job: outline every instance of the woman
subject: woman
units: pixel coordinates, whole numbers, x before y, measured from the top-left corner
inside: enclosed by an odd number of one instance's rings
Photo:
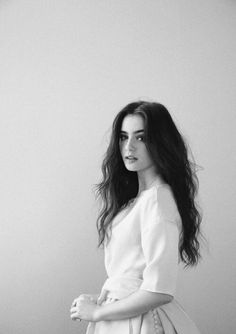
[[[165,333],[198,334],[198,330],[192,321],[174,299],[178,266],[178,261],[184,262],[186,266],[197,264],[200,257],[198,239],[200,232],[201,217],[195,203],[198,181],[195,173],[194,164],[189,161],[186,145],[166,108],[161,104],[141,101],[129,104],[118,113],[113,124],[111,140],[102,167],[103,179],[96,189],[104,203],[97,222],[99,237],[99,245],[103,245],[105,249],[105,264],[108,276],[99,296],[89,295],[82,295],[75,299],[71,308],[71,318],[90,321],[86,334],[161,334]]]

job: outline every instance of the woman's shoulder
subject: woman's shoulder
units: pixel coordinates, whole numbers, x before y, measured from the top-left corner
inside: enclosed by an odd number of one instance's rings
[[[145,205],[148,211],[152,209],[157,211],[158,216],[161,216],[166,219],[176,221],[176,218],[178,221],[180,217],[175,198],[171,188],[168,184],[164,183],[162,184],[156,185],[149,189],[144,193],[143,199],[143,205]]]

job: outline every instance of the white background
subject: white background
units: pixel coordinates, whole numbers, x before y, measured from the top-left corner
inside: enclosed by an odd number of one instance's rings
[[[96,250],[97,240],[95,222],[98,210],[93,193],[93,185],[101,179],[100,166],[108,141],[110,127],[116,113],[127,103],[140,98],[157,101],[166,105],[180,129],[188,140],[197,161],[203,168],[199,173],[200,185],[199,199],[204,212],[203,229],[208,242],[202,249],[203,260],[197,268],[186,271],[180,270],[177,298],[198,325],[203,334],[232,334],[236,328],[235,315],[235,279],[236,275],[235,246],[236,189],[235,184],[236,156],[235,78],[236,70],[236,0],[165,1],[141,0],[97,1],[63,0],[0,0],[0,7],[0,182],[0,267],[0,334],[63,334],[84,333],[85,324],[70,321],[69,311],[72,300],[83,292],[98,292],[105,278],[102,250]]]

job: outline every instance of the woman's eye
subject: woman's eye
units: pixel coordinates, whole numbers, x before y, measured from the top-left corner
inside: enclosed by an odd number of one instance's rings
[[[139,136],[138,135],[137,140],[142,141],[144,141],[144,136]]]
[[[127,140],[128,140],[128,136],[127,135],[123,135],[121,134],[119,138],[121,142]],[[140,135],[136,137],[136,140],[140,141],[144,141],[144,136],[142,135]]]
[[[120,135],[120,141],[125,141],[123,140],[127,139],[127,136],[123,135]]]

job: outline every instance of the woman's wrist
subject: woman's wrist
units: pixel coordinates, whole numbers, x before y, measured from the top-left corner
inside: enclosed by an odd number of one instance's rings
[[[120,320],[136,316],[147,312],[152,309],[164,304],[169,303],[173,298],[171,295],[154,292],[143,290],[138,290],[126,298],[116,301],[116,302],[103,305],[98,305],[94,311],[94,321],[96,322],[101,321]]]
[[[102,309],[105,308],[101,305],[97,306],[97,307],[94,312],[94,321],[96,322],[101,321],[103,320],[102,315]]]

